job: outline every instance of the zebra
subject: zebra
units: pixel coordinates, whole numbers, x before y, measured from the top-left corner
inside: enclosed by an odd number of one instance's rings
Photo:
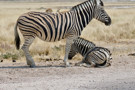
[[[37,12],[33,11],[22,14],[17,20],[14,31],[16,49],[19,49],[20,47],[20,38],[17,29],[18,27],[20,31],[24,38],[24,43],[22,47],[22,49],[25,55],[27,63],[30,67],[35,67],[35,63],[32,57],[29,52],[29,48],[30,46],[33,42],[36,37],[40,38],[41,40],[49,42],[53,42],[58,41],[62,39],[66,39],[66,44],[65,51],[64,62],[66,66],[70,66],[68,60],[68,56],[71,46],[71,45],[76,38],[80,36],[82,31],[90,21],[94,18],[98,20],[108,26],[111,24],[111,19],[104,9],[103,6],[104,6],[102,1],[100,0],[88,0],[84,2],[72,7],[68,12],[62,13],[55,13]]]
[[[92,67],[107,67],[111,65],[111,59],[112,59],[111,55],[112,55],[109,49],[102,47],[96,47],[88,51],[86,55],[84,56],[82,61],[76,64],[77,66],[80,65],[78,66]]]
[[[101,47],[97,47],[94,43],[87,40],[83,38],[79,37],[78,37],[71,46],[71,48],[69,54],[68,59],[72,59],[72,57],[73,57],[78,53],[79,53],[83,56],[83,60],[75,65],[83,66],[94,67],[100,67],[98,66],[103,67],[103,66],[105,67],[110,65],[110,60],[112,59],[111,56],[111,52],[106,48]],[[96,57],[98,58],[95,58]]]
[[[79,37],[75,40],[74,40],[73,44],[71,46],[70,53],[69,51],[68,59],[72,59],[77,53],[80,53],[83,57],[91,50],[97,46],[94,44],[94,43],[87,40],[83,38]]]

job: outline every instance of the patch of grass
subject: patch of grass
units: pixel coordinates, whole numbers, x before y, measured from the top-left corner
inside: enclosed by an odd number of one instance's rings
[[[6,54],[2,54],[1,57],[4,59],[8,59],[13,56],[12,55],[11,53],[4,53]]]
[[[5,53],[0,55],[0,58],[3,59],[9,59],[7,60],[11,59],[14,60],[18,60],[19,56],[20,55],[13,53],[15,54],[7,52]]]
[[[14,54],[10,57],[12,57],[12,60],[16,60],[20,57],[18,56],[20,55]]]

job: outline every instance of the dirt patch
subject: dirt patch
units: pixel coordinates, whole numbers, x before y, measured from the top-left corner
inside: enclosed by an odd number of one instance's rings
[[[105,68],[90,68],[80,67],[74,66],[65,68],[63,65],[63,61],[62,60],[53,62],[50,61],[46,62],[36,62],[37,66],[36,68],[29,68],[26,64],[25,62],[18,62],[18,61],[14,63],[10,62],[6,62],[0,63],[0,90],[134,90],[135,86],[135,57],[123,56],[113,56],[113,61],[112,66]],[[72,59],[71,63],[73,64],[79,61],[74,61]]]

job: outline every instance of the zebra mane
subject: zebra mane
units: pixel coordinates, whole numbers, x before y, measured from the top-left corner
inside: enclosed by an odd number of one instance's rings
[[[80,37],[77,38],[87,42],[92,42],[84,38]]]
[[[71,10],[73,10],[82,5],[86,3],[87,2],[89,1],[85,1],[77,5],[72,7]]]
[[[77,5],[72,7],[71,10],[77,9],[76,8],[81,6],[82,5],[86,4],[88,2],[93,0],[88,0],[86,1],[85,1]],[[94,4],[94,1],[93,2]]]

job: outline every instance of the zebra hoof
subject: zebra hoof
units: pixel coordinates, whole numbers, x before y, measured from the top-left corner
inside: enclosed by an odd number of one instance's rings
[[[33,64],[28,65],[31,67],[29,68],[32,68],[36,67],[35,63],[34,62]]]
[[[81,66],[81,64],[83,64],[82,60],[81,62],[75,64],[75,66]]]
[[[70,66],[69,62],[66,62],[65,65],[65,67],[70,67]]]
[[[36,62],[31,62],[27,60],[27,65],[31,67],[32,68],[34,68],[36,66],[35,63]]]
[[[35,65],[30,65],[30,68],[35,68],[37,66]]]
[[[89,68],[91,67],[91,65],[84,63],[77,63],[76,66],[84,67]]]

